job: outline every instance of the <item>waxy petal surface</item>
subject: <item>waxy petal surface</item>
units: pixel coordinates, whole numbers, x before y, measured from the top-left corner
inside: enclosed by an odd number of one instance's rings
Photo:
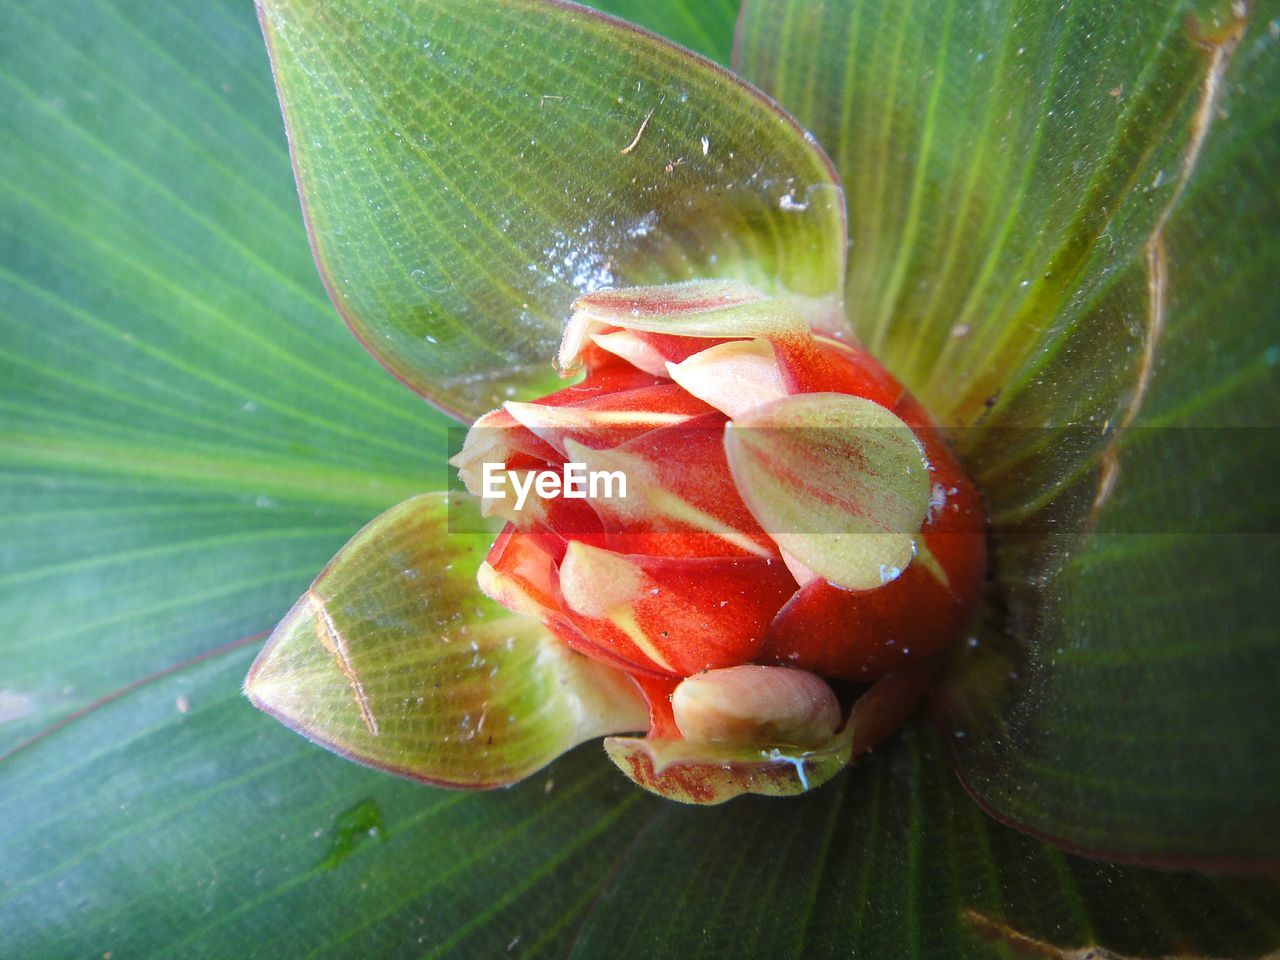
[[[796,584],[782,563],[777,559],[725,557],[688,559],[619,554],[573,542],[560,566],[560,590],[570,611],[583,617],[574,624],[604,647],[627,652],[640,665],[683,676],[710,669],[733,666],[753,660],[764,643],[765,634],[777,610],[795,592]]]
[[[922,448],[911,429],[884,407],[864,399],[841,394],[819,393],[790,396],[758,407],[736,420],[726,433],[725,445],[736,485],[752,513],[783,550],[822,577],[850,589],[870,589],[892,581],[910,564],[913,554],[913,540],[927,514],[931,486]]]

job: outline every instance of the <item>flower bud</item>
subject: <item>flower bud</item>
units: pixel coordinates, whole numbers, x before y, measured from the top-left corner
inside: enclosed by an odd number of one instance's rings
[[[509,521],[481,569],[481,589],[511,610],[536,617],[569,647],[629,674],[650,703],[650,738],[643,750],[610,745],[610,754],[643,785],[682,799],[717,800],[743,791],[790,792],[775,769],[753,766],[761,748],[814,748],[853,741],[828,680],[866,684],[920,670],[952,642],[974,612],[985,568],[981,500],[923,410],[887,372],[857,346],[814,334],[793,304],[734,282],[711,281],[597,292],[578,300],[558,357],[562,370],[584,370],[582,381],[534,402],[510,403],[477,421],[453,464],[486,511]],[[766,752],[764,762],[793,763],[800,788],[811,785],[799,760]],[[503,497],[485,484],[502,471]],[[916,690],[924,685],[896,680],[893,689]]]

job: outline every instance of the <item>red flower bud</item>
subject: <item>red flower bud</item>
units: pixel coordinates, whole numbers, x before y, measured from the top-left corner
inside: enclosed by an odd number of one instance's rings
[[[986,562],[980,498],[925,413],[899,383],[859,347],[812,333],[797,307],[734,282],[699,282],[601,292],[580,299],[558,357],[564,370],[586,369],[582,381],[532,403],[510,403],[477,421],[454,464],[486,510],[509,520],[479,573],[483,592],[516,612],[536,617],[571,648],[630,674],[650,702],[650,742],[614,741],[609,752],[640,783],[681,800],[720,800],[744,790],[788,792],[781,770],[807,788],[806,760],[780,754],[825,739],[869,749],[868,732],[905,719],[926,685],[910,676],[932,676],[934,656],[951,644],[975,610]],[[835,681],[848,709],[860,686],[889,678],[897,697],[869,697],[861,735],[837,727]],[[754,749],[764,765],[745,762]]]

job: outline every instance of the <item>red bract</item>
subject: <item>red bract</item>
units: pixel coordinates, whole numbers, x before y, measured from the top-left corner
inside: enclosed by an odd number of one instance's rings
[[[467,487],[479,496],[498,464],[530,485],[519,510],[513,493],[484,499],[485,509],[509,520],[479,571],[482,591],[514,611],[537,618],[569,647],[631,675],[650,707],[649,741],[612,741],[611,754],[641,784],[679,799],[713,801],[747,790],[784,793],[783,772],[809,787],[805,756],[868,748],[911,712],[939,653],[955,640],[976,607],[986,562],[980,497],[919,404],[861,348],[813,333],[797,306],[732,282],[697,283],[594,293],[579,301],[560,350],[562,368],[586,368],[582,381],[532,403],[509,403],[477,421],[455,462]],[[590,474],[626,477],[626,495],[598,490],[581,498],[539,494],[527,474],[563,473],[573,463]],[[864,701],[860,731],[839,720],[869,683],[887,689]],[[826,681],[838,681],[845,711]]]

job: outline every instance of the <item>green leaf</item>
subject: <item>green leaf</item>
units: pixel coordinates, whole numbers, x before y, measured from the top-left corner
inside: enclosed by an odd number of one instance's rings
[[[984,411],[983,402],[1046,342],[1066,328],[1114,284],[1116,269],[1137,254],[1180,187],[1182,161],[1195,134],[1197,108],[1210,60],[1188,34],[1189,5],[1178,0],[1132,6],[1101,0],[1057,6],[1026,0],[1002,0],[971,11],[947,0],[917,0],[896,4],[746,0],[736,55],[740,71],[791,109],[833,156],[848,195],[852,251],[847,304],[856,329],[873,352],[904,378],[938,420],[969,425]],[[1200,10],[1229,14],[1227,2],[1202,0]],[[1127,327],[1106,332],[1113,342],[1134,337]],[[1146,312],[1135,298],[1132,323]]]
[[[650,798],[626,782],[594,745],[581,748],[514,789],[474,794],[437,790],[368,770],[316,748],[255,710],[238,689],[259,643],[234,640],[270,628],[344,540],[383,508],[443,482],[444,424],[376,368],[323,301],[301,229],[261,39],[245,3],[159,5],[130,0],[96,0],[86,5],[0,6],[0,132],[0,318],[6,337],[0,376],[4,591],[0,591],[0,752],[38,732],[41,736],[0,757],[0,923],[6,956],[539,956],[715,955],[1014,956],[1029,952],[1021,933],[1047,945],[1103,944],[1128,952],[1254,957],[1279,941],[1280,897],[1268,882],[1146,872],[1078,860],[995,824],[961,793],[926,729],[888,743],[862,765],[801,799],[741,799],[714,810],[688,810]]]
[[[256,704],[302,734],[344,756],[401,775],[441,785],[487,787],[505,785],[534,773],[570,747],[607,734],[648,729],[648,709],[637,687],[622,674],[570,650],[532,618],[517,616],[480,594],[475,575],[494,535],[451,533],[450,523],[469,530],[485,528],[469,503],[450,508],[447,494],[426,494],[399,505],[372,521],[338,553],[272,634],[245,681],[245,692]]]
[[[854,251],[847,303],[860,333],[943,420],[978,427],[955,435],[991,508],[996,586],[989,618],[946,691],[959,772],[994,814],[1068,846],[1128,859],[1237,865],[1280,860],[1280,758],[1271,733],[1280,726],[1277,602],[1269,573],[1280,559],[1274,476],[1278,443],[1280,327],[1271,280],[1280,270],[1274,163],[1280,149],[1280,64],[1273,55],[1277,3],[1041,4],[1008,0],[971,9],[929,0],[894,6],[747,2],[737,56],[748,76],[786,103],[833,154],[848,190]]]
[[[533,0],[419,2],[410,15],[386,0],[346,0],[320,8],[293,0],[263,0],[263,17],[317,258],[335,301],[374,355],[414,389],[467,417],[475,416],[515,394],[547,393],[549,360],[575,297],[602,286],[720,276],[747,280],[767,292],[826,299],[838,293],[844,264],[843,207],[826,158],[786,116],[723,71],[657,39],[580,8]]]
[[[594,0],[587,5],[649,30],[725,66],[730,64],[735,26],[739,10],[738,0],[701,0],[695,3],[689,2],[656,3],[651,0]]]
[[[318,750],[254,711],[236,689],[254,651],[243,646],[154,681],[6,760],[0,918],[8,951],[16,956],[123,955],[203,957],[508,956],[643,957],[658,954],[717,956],[1017,957],[1029,955],[1014,933],[1066,948],[1100,942],[1125,953],[1256,957],[1279,939],[1280,890],[1272,883],[1123,869],[1065,856],[986,818],[959,789],[928,729],[918,728],[858,768],[800,799],[744,798],[707,811],[658,800],[633,787],[593,746],[581,748],[540,775],[507,791],[476,793],[435,790],[369,771]]]
[[[264,53],[252,22],[226,5],[201,12],[125,2],[92,7],[7,5],[0,9],[0,134],[7,145],[0,153],[0,502],[0,611],[0,751],[139,677],[240,636],[268,630],[338,546],[374,513],[425,488],[443,488],[444,422],[386,376],[352,341],[327,302],[308,256]]]

